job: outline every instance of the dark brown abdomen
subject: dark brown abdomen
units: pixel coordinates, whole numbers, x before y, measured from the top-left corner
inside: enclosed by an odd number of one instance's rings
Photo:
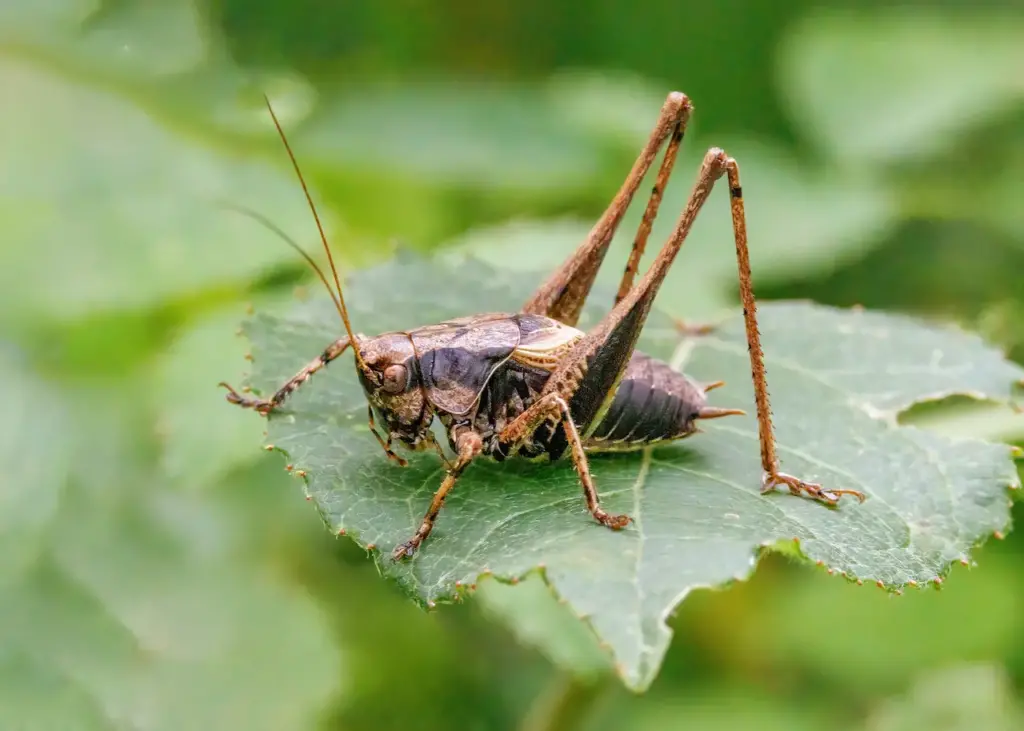
[[[598,426],[584,442],[587,448],[621,449],[638,448],[646,443],[681,438],[693,432],[695,415],[706,402],[704,390],[664,362],[640,352],[634,351],[611,404]]]

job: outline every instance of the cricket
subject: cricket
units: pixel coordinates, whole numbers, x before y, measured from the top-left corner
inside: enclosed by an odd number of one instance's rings
[[[391,448],[396,443],[413,452],[435,448],[447,469],[416,531],[392,551],[394,561],[411,557],[430,535],[446,499],[465,470],[478,458],[572,459],[588,510],[597,522],[615,531],[626,529],[632,518],[605,511],[589,465],[589,455],[606,451],[633,451],[686,438],[699,432],[698,421],[744,414],[740,409],[709,406],[707,393],[724,383],[701,384],[635,348],[658,292],[715,183],[725,176],[728,185],[741,300],[753,382],[764,493],[784,487],[794,494],[834,507],[845,493],[863,501],[866,496],[855,490],[827,488],[780,471],[752,284],[740,170],[736,161],[719,148],[711,148],[703,158],[694,187],[673,230],[647,271],[637,280],[639,266],[693,108],[686,94],[669,93],[653,130],[619,191],[579,247],[547,278],[517,312],[480,314],[370,337],[354,333],[327,237],[298,163],[268,97],[265,102],[312,212],[333,277],[334,289],[321,268],[297,244],[278,232],[312,267],[328,291],[344,325],[344,333],[265,400],[244,396],[225,382],[228,402],[265,415],[282,408],[290,394],[351,347],[357,377],[367,399],[369,427],[389,459],[404,466],[405,460]],[[586,333],[575,326],[620,222],[663,146],[665,150],[611,310]],[[450,460],[431,432],[435,417],[443,427],[454,456]]]

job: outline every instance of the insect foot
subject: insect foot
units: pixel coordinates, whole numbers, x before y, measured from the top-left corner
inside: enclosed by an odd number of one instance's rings
[[[597,509],[593,511],[593,516],[603,525],[613,530],[621,530],[628,526],[632,520],[630,516],[626,515],[611,515],[601,509]]]
[[[398,561],[407,558],[411,558],[417,549],[421,541],[417,537],[398,545],[392,552],[392,561]]]
[[[226,397],[227,401],[245,408],[253,409],[262,415],[265,415],[272,409],[273,405],[271,401],[244,397],[226,382],[220,382],[218,385],[227,389],[228,393]]]
[[[786,473],[778,472],[766,472],[762,480],[761,494],[770,492],[783,485],[787,486],[792,494],[813,499],[830,506],[837,505],[841,496],[845,494],[852,495],[863,503],[866,498],[865,494],[856,490],[842,489],[825,490],[820,484],[806,482]]]

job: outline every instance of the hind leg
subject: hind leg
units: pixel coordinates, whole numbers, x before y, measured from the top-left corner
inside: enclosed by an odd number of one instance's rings
[[[672,171],[692,107],[687,97],[678,91],[668,95],[652,133],[619,191],[586,239],[570,256],[539,288],[522,308],[522,313],[544,315],[569,325],[575,326],[615,233],[624,215],[665,140],[669,140],[659,172],[634,242],[634,256],[630,257],[623,283],[627,288],[638,261],[642,253],[661,202],[664,187]]]

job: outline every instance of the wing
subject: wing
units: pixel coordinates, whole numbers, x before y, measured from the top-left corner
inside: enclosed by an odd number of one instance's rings
[[[516,361],[525,365],[551,370],[558,362],[584,335],[582,331],[545,316],[533,315],[518,315],[517,319],[520,331],[520,341],[512,357]]]
[[[478,401],[480,395],[494,371],[512,356],[520,342],[520,328],[514,316],[498,314],[462,318],[410,331],[428,400],[436,409],[458,416],[468,413]]]

